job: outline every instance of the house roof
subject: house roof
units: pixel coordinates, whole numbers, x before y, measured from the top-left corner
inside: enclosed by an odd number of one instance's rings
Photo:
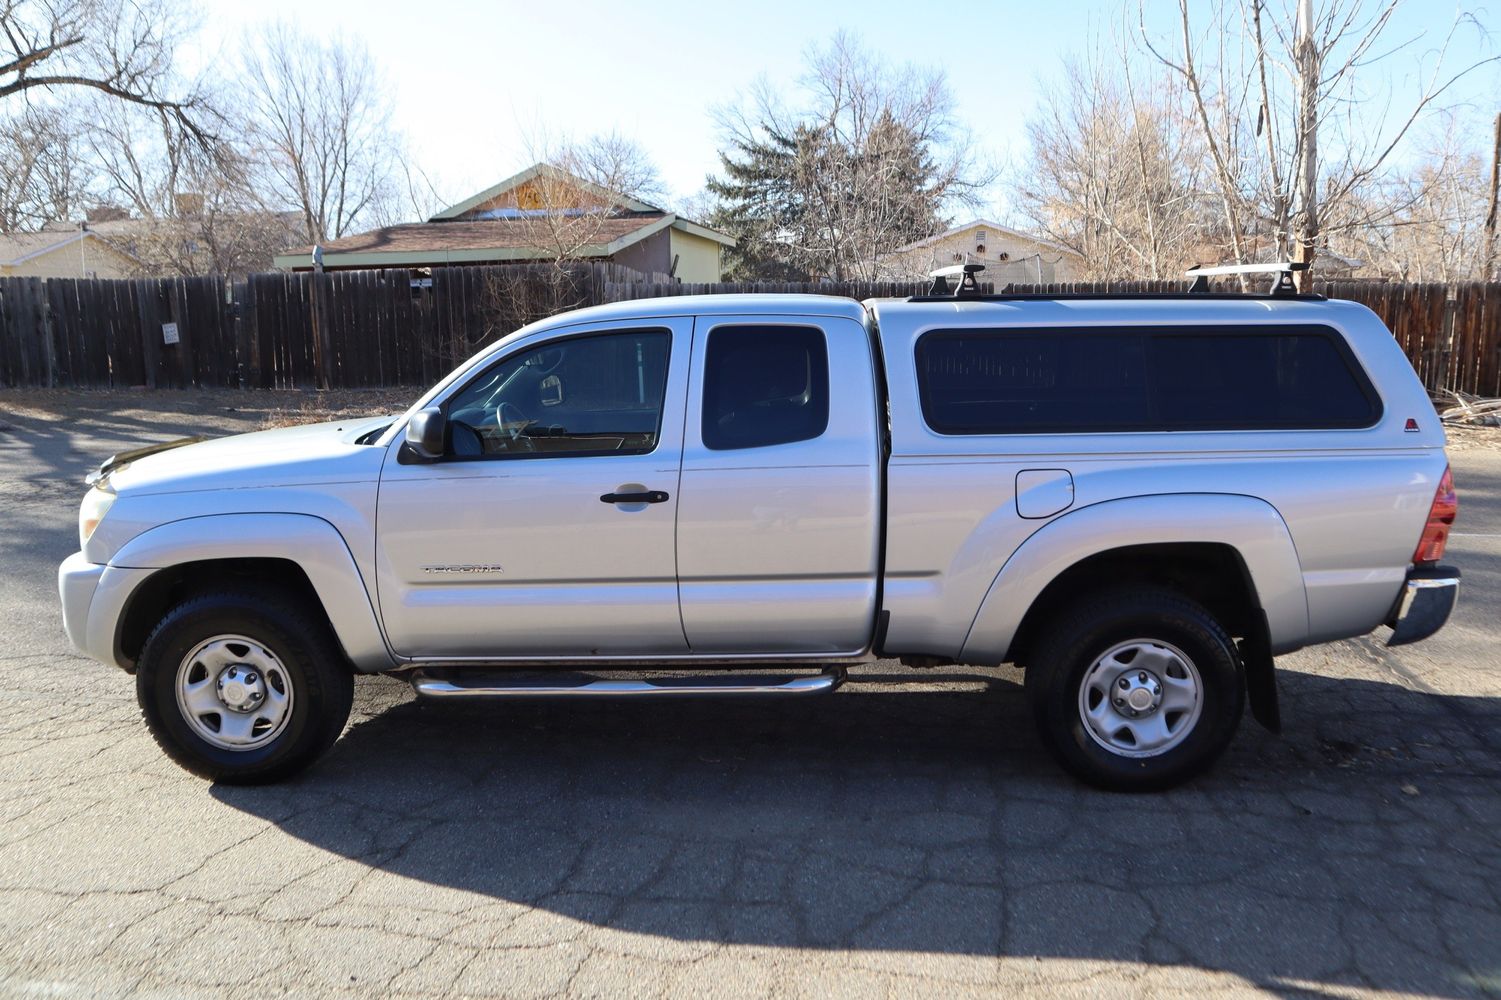
[[[1009,236],[1047,247],[1070,256],[1082,258],[1081,254],[1065,245],[1049,239],[1002,225],[988,219],[974,219],[938,234],[899,247],[892,253],[903,253],[932,245],[971,229],[982,227]]]
[[[550,254],[538,236],[535,219],[548,213],[543,210],[482,211],[483,207],[540,176],[562,181],[594,199],[590,204],[562,210],[589,220],[591,243],[572,251],[582,257],[607,257],[668,227],[733,248],[734,238],[642,201],[605,188],[548,164],[539,163],[433,215],[427,222],[389,226],[322,244],[324,267],[426,266],[436,264],[490,262],[548,258]],[[301,246],[276,255],[275,266],[295,269],[312,267],[313,246]]]
[[[454,205],[448,207],[432,216],[428,221],[433,222],[457,219],[466,213],[535,178],[543,175],[556,179],[563,179],[609,204],[616,204],[631,212],[663,212],[661,208],[608,189],[549,164],[538,163]]]
[[[482,248],[513,249],[534,247],[537,242],[537,231],[529,220],[506,219],[415,223],[389,226],[333,240],[322,245],[325,255],[352,253],[417,253]],[[650,227],[654,231],[671,216],[658,212],[589,220],[597,228],[592,235],[594,244],[605,245]],[[287,254],[312,254],[312,245],[287,250]]]
[[[549,256],[538,244],[537,232],[531,219],[486,219],[445,221],[396,225],[338,239],[322,245],[325,267],[423,266],[427,265],[537,259]],[[591,242],[575,251],[582,257],[608,257],[664,229],[671,228],[733,247],[734,239],[665,211],[651,211],[591,219],[591,225],[599,227],[590,234]],[[284,268],[311,268],[313,246],[301,246],[277,255],[274,264]]]
[[[86,238],[101,244],[116,253],[134,260],[131,255],[91,230],[80,230],[75,228],[69,231],[47,231],[27,233],[0,234],[0,266],[15,266],[34,258],[81,241]]]

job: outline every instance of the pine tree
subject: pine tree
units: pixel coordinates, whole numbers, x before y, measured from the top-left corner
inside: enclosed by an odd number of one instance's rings
[[[811,100],[801,112],[785,113],[773,95],[759,93],[752,108],[721,111],[720,123],[726,147],[720,154],[723,174],[707,178],[707,190],[719,203],[709,222],[736,237],[740,245],[728,256],[728,274],[734,280],[865,280],[877,277],[881,256],[945,228],[944,207],[949,201],[970,202],[995,176],[972,165],[966,139],[952,113],[952,100],[942,74],[889,65],[863,50],[851,37],[840,35],[824,50],[812,54],[805,92]]]
[[[756,139],[735,141],[732,150],[719,153],[724,176],[708,178],[707,189],[719,202],[706,223],[737,238],[737,246],[725,255],[725,278],[734,281],[797,281],[806,277],[779,252],[801,215],[792,166],[797,157],[797,139],[766,129]]]

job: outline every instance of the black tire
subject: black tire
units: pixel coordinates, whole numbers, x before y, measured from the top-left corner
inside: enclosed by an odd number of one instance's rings
[[[281,593],[256,589],[234,589],[197,595],[172,608],[150,633],[136,667],[137,696],[146,724],[157,743],[174,761],[192,773],[216,781],[237,784],[267,783],[285,779],[308,766],[331,747],[347,723],[352,704],[353,672],[321,614],[305,610]],[[281,662],[295,693],[280,732],[264,744],[241,750],[218,747],[196,733],[185,717],[177,698],[178,670],[184,659],[203,641],[227,633],[255,639]]]
[[[1112,791],[1155,791],[1175,786],[1203,772],[1222,754],[1234,736],[1243,711],[1245,688],[1241,663],[1230,636],[1204,608],[1174,591],[1144,586],[1130,590],[1109,591],[1087,597],[1051,621],[1025,674],[1025,685],[1040,738],[1064,769],[1089,784]],[[1200,694],[1197,721],[1191,721],[1182,741],[1152,756],[1135,757],[1111,750],[1086,727],[1081,708],[1081,689],[1093,665],[1117,645],[1141,638],[1175,647],[1198,669]]]

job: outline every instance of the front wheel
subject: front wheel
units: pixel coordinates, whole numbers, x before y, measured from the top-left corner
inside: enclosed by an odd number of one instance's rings
[[[1203,607],[1170,590],[1144,588],[1103,594],[1083,602],[1054,621],[1024,679],[1040,737],[1063,767],[1086,782],[1119,792],[1156,790],[1178,785],[1206,769],[1229,746],[1244,708],[1244,685],[1240,662],[1229,635]]]
[[[325,622],[276,593],[251,590],[209,593],[186,600],[169,611],[148,638],[137,665],[137,695],[147,726],[162,749],[185,769],[204,777],[233,784],[278,781],[304,768],[333,745],[347,720],[352,705],[353,675]]]

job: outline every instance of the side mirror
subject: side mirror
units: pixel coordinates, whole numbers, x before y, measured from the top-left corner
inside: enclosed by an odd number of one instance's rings
[[[409,421],[405,434],[405,442],[409,450],[421,460],[434,461],[441,459],[445,453],[446,421],[441,408],[434,406],[418,411]]]

